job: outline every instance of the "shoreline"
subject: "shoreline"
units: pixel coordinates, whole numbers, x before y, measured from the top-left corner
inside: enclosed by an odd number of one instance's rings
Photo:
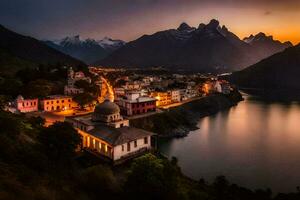
[[[154,115],[144,117],[130,120],[130,124],[135,127],[143,129],[157,133],[159,138],[175,138],[184,137],[188,135],[190,131],[196,130],[198,129],[197,124],[200,118],[201,118],[215,114],[220,111],[228,109],[238,104],[243,98],[240,92],[236,90],[228,95],[220,94],[215,94],[189,102],[180,106],[170,108],[162,113],[158,113]]]

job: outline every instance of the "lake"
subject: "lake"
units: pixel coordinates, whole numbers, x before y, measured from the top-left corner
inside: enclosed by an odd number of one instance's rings
[[[162,153],[170,157],[174,156],[178,158],[178,163],[184,174],[196,180],[203,178],[211,183],[215,177],[219,175],[225,175],[229,181],[251,189],[264,188],[271,188],[273,192],[289,192],[296,191],[296,187],[300,185],[300,104],[296,102],[289,103],[267,102],[259,98],[245,94],[243,94],[245,101],[241,102],[236,106],[228,110],[219,112],[218,114],[200,119],[198,125],[199,129],[195,131],[191,131],[189,135],[184,138],[163,140],[159,142],[159,148]]]

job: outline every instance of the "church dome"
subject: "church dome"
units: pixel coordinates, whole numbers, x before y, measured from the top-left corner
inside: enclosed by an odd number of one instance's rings
[[[109,115],[116,114],[120,113],[120,109],[118,105],[114,103],[109,101],[110,100],[105,100],[103,103],[96,105],[94,112],[96,114],[105,115]]]

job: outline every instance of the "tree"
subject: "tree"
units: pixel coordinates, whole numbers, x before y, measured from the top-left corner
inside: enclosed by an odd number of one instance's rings
[[[151,154],[148,154],[136,159],[135,159],[131,166],[129,173],[128,178],[125,184],[125,190],[129,198],[133,198],[143,196],[144,199],[181,199],[181,193],[179,185],[179,174],[178,167],[173,165],[167,160],[159,159],[155,156]]]
[[[20,92],[20,90],[22,86],[22,82],[16,79],[12,78],[0,78],[0,87],[1,95],[7,95],[13,97],[17,96]]]
[[[10,99],[8,96],[4,95],[0,95],[0,110],[3,110],[8,103]]]
[[[85,106],[89,104],[92,104],[94,100],[94,98],[91,94],[87,93],[82,93],[80,94],[79,94],[74,97],[74,101],[78,103],[81,108],[83,109],[84,107]]]
[[[41,145],[41,147],[48,159],[50,163],[55,169],[62,168],[68,170],[72,163],[75,156],[75,152],[77,147],[81,144],[81,137],[77,132],[72,126],[72,125],[66,122],[57,122],[52,125],[41,130],[40,135],[39,133],[38,140]]]
[[[80,189],[86,192],[91,199],[99,199],[99,197],[113,199],[117,199],[117,197],[120,192],[120,186],[117,181],[114,175],[112,170],[109,167],[101,165],[98,165],[87,168],[80,174],[81,175],[79,181],[78,179],[79,187]]]
[[[23,94],[24,96],[33,98],[40,97],[45,97],[49,95],[50,95],[53,90],[54,86],[54,84],[49,81],[43,79],[40,79],[36,80],[29,82],[23,90]]]
[[[84,89],[84,91],[93,95],[93,96],[97,96],[99,92],[99,87],[97,85],[93,85],[88,82],[84,80],[79,80],[75,82],[75,86],[78,88],[80,88]]]

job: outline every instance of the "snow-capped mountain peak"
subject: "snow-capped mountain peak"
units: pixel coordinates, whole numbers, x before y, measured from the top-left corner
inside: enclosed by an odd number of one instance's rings
[[[121,47],[125,45],[125,42],[121,40],[115,40],[108,37],[104,37],[103,39],[97,41],[98,44],[105,49],[110,50],[114,50]]]
[[[68,36],[62,39],[60,42],[61,45],[69,44],[76,45],[81,44],[82,40],[81,42],[80,35],[76,35],[74,36]]]

